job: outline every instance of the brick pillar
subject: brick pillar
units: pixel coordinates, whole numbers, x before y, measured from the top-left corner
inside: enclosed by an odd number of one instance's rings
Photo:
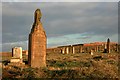
[[[82,46],[80,46],[80,53],[82,53]]]

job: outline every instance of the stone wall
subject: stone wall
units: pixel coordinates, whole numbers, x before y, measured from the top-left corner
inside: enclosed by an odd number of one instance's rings
[[[105,51],[106,50],[107,42],[96,42],[94,43],[90,43],[82,44],[68,45],[64,46],[60,46],[50,49],[49,47],[49,53],[51,50],[51,54],[52,52],[56,53],[69,54],[70,53],[74,54],[75,53],[90,53],[92,49],[92,52],[97,53],[101,53]],[[119,47],[117,43],[111,42],[110,45],[110,52],[118,52],[119,49],[117,48]]]

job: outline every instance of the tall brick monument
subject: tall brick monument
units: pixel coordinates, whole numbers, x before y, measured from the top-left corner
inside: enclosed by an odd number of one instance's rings
[[[28,50],[28,63],[31,67],[35,68],[46,67],[46,34],[43,28],[42,24],[40,20],[42,16],[40,9],[37,9],[34,14],[34,21],[33,26],[29,35],[29,39]]]

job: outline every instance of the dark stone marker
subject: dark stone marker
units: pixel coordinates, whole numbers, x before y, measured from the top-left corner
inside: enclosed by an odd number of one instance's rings
[[[110,39],[108,37],[107,42],[107,53],[110,53]]]
[[[29,35],[29,40],[28,49],[29,47],[28,52],[28,63],[31,67],[35,68],[46,67],[46,34],[43,28],[42,24],[40,20],[42,16],[40,9],[37,9],[34,14],[34,22],[33,26]]]

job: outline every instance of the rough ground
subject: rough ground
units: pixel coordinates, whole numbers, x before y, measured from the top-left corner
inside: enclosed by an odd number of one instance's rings
[[[117,78],[118,80],[118,53],[112,53],[108,54],[102,53],[95,53],[93,56],[89,54],[84,53],[76,54],[63,54],[51,53],[47,53],[47,66],[46,68],[42,68],[38,69],[39,68],[31,68],[27,66],[26,66],[23,68],[15,66],[4,66],[2,74],[3,78],[35,78],[70,78],[75,78],[79,79],[79,78],[98,79],[115,79]]]

